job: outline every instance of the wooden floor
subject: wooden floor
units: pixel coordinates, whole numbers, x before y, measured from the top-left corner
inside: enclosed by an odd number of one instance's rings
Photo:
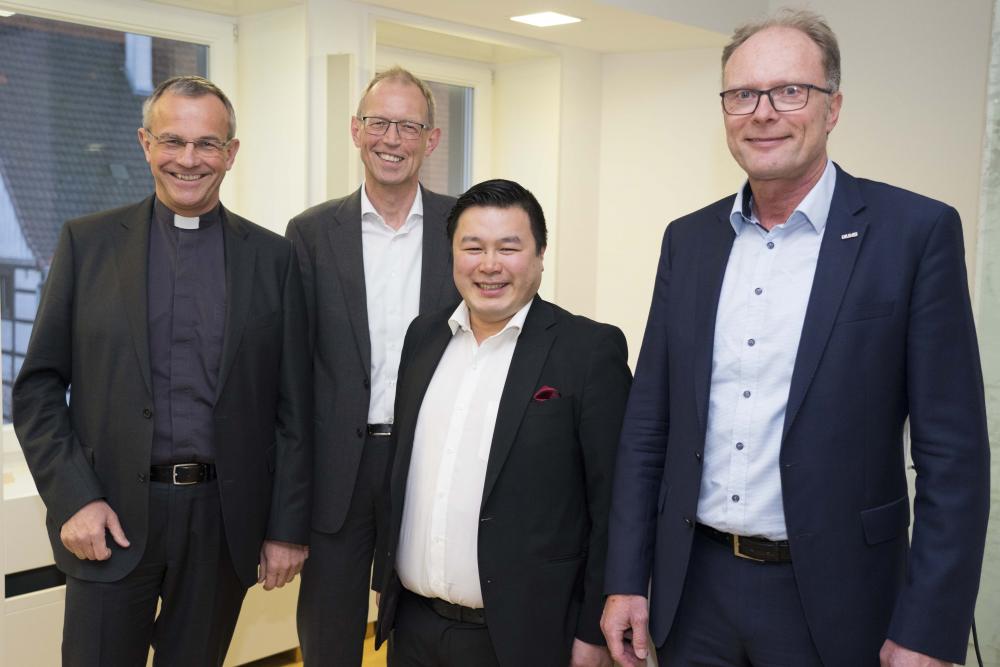
[[[301,667],[303,664],[300,653],[296,650],[248,663],[243,667]],[[368,636],[365,641],[362,667],[386,667],[386,645],[382,646],[380,650],[374,651],[374,636]]]

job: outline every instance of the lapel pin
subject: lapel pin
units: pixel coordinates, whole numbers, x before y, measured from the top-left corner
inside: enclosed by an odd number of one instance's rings
[[[859,233],[856,231],[848,233],[846,233],[841,235],[841,240],[845,240],[857,237],[859,236]]]

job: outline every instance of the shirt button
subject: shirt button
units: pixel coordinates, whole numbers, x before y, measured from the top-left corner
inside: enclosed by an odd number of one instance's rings
[[[769,249],[773,249],[775,246],[774,242],[773,241],[769,241],[767,244],[767,248]]]
[[[731,496],[731,500],[735,503],[735,502],[739,502],[740,498],[740,496],[736,494],[735,494]]]
[[[743,395],[744,398],[748,398],[751,396],[751,392],[749,390],[745,390],[742,395]]]
[[[740,442],[737,442],[736,445],[735,444],[737,450],[743,450],[744,448],[744,443]]]
[[[763,293],[763,289],[759,287],[755,288],[754,292],[756,295],[760,295]]]
[[[755,339],[752,338],[747,340],[747,345],[751,347],[755,345]]]

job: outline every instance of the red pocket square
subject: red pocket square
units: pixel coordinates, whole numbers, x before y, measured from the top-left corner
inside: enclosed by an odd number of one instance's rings
[[[562,396],[556,388],[546,385],[538,389],[533,396],[533,400],[537,402],[543,402]]]

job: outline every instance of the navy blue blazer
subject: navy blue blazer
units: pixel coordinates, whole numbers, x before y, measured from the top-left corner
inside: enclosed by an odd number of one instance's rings
[[[954,662],[964,661],[980,575],[989,505],[989,449],[981,368],[967,284],[959,213],[945,204],[885,184],[852,177],[840,168],[793,371],[780,452],[783,501],[794,569],[808,626],[825,665],[877,665],[879,648],[887,637],[908,648]],[[650,633],[657,646],[664,643],[675,617],[688,566],[699,494],[718,300],[734,236],[729,220],[732,196],[671,223],[665,232],[651,307],[623,428],[612,506],[605,591],[645,595],[652,575]],[[907,537],[910,518],[903,431],[908,417],[917,481],[912,541]]]

